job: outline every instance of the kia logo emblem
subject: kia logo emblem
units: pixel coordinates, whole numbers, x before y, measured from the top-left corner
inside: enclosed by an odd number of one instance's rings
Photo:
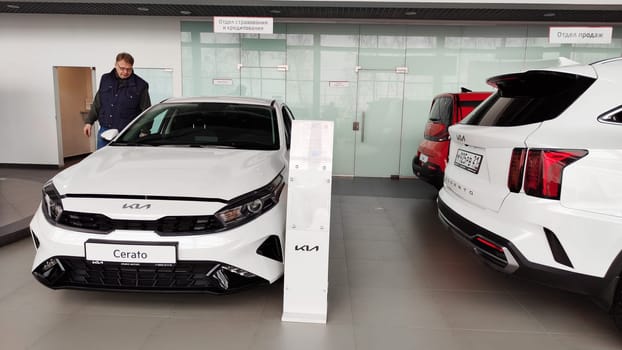
[[[126,203],[121,207],[124,209],[148,209],[152,206],[149,204],[144,204],[142,205],[138,203]]]

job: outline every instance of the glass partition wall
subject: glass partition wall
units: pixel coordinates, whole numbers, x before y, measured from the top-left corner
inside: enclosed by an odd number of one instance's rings
[[[411,161],[423,136],[423,130],[432,98],[438,93],[459,91],[461,87],[477,90],[490,91],[485,79],[499,74],[558,65],[569,60],[584,63],[622,55],[622,38],[615,27],[613,43],[606,45],[549,44],[548,39],[548,26],[521,25],[487,26],[332,24],[274,24],[274,34],[231,34],[213,33],[212,22],[181,22],[182,67],[183,96],[217,95],[261,97],[279,99],[288,103],[298,119],[330,120],[335,122],[334,175],[383,177],[396,176],[412,176]]]

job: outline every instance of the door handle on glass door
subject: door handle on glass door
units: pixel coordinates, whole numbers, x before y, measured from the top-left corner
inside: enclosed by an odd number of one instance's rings
[[[363,143],[365,138],[365,131],[364,133],[365,125],[365,111],[362,112],[361,121],[361,128],[360,126],[361,132],[361,143]]]

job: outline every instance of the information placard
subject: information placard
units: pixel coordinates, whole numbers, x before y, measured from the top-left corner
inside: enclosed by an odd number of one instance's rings
[[[325,323],[327,316],[329,241],[333,143],[334,125],[332,121],[294,120],[292,127],[292,139],[290,153],[285,249],[285,265],[283,311],[282,320],[296,322]]]
[[[214,33],[232,33],[255,34],[273,34],[273,17],[222,17],[216,16],[213,18],[214,22]]]

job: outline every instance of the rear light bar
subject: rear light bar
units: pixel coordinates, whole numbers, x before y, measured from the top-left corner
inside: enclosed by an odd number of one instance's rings
[[[559,199],[561,194],[562,174],[565,167],[588,154],[587,150],[547,149],[536,149],[516,148],[512,151],[512,155],[508,177],[508,187],[511,192],[519,193],[522,186],[526,195],[550,199]],[[524,171],[524,187],[522,182],[523,176]]]
[[[510,170],[508,176],[508,187],[510,191],[516,193],[520,192],[522,185],[523,173],[527,149],[523,148],[515,148],[512,152],[511,160],[510,165]]]

